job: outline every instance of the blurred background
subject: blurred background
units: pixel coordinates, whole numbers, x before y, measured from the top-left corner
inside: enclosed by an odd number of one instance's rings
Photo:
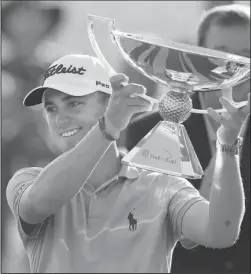
[[[2,1],[1,11],[2,55],[2,102],[1,106],[2,120],[2,130],[1,195],[2,217],[1,235],[2,251],[2,272],[28,273],[29,269],[27,258],[17,231],[15,222],[7,204],[5,193],[7,184],[14,173],[20,168],[30,166],[45,166],[57,156],[50,139],[44,119],[39,108],[30,109],[22,107],[22,101],[25,95],[33,88],[42,83],[43,73],[54,60],[65,54],[73,53],[94,54],[87,36],[86,21],[87,14],[93,14],[115,19],[117,28],[125,32],[140,33],[192,44],[196,44],[196,27],[200,17],[204,11],[217,5],[222,5],[237,2],[248,6],[250,1],[101,1]],[[161,87],[137,73],[125,63],[112,44],[110,46],[105,32],[100,32],[101,49],[103,49],[108,60],[118,72],[122,72],[128,75],[131,81],[147,86],[148,94],[157,98],[161,93]],[[118,145],[123,146],[123,135]]]

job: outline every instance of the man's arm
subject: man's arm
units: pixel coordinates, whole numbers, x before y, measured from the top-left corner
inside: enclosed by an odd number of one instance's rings
[[[212,187],[210,192],[209,203],[204,201],[193,205],[187,212],[184,217],[182,224],[182,233],[186,239],[187,238],[196,243],[210,247],[221,248],[230,246],[234,244],[238,238],[240,227],[245,211],[244,198],[244,194],[241,177],[239,169],[239,161],[238,156],[231,156],[221,151],[217,151],[217,163],[214,174]]]
[[[236,155],[231,155],[218,149],[216,157],[216,162],[212,186],[210,194],[209,203],[205,201],[195,204],[188,210],[184,216],[182,224],[182,234],[187,238],[197,243],[211,247],[227,247],[233,245],[238,238],[239,233],[245,210],[244,193],[239,165],[239,157]],[[209,114],[216,120],[222,124],[217,133],[220,142],[228,145],[232,144],[238,135],[245,119],[247,120],[247,116],[249,112],[249,105],[242,110],[236,109],[230,102],[225,99],[221,100],[223,106],[227,109],[229,116],[225,117],[219,116],[216,112],[209,110]]]
[[[63,154],[53,161],[43,169],[34,181],[22,194],[19,207],[19,213],[21,218],[26,222],[31,224],[35,224],[43,221],[50,215],[58,211],[61,207],[72,199],[80,189],[88,178],[98,162],[110,145],[112,141],[108,141],[101,132],[97,124],[74,148]],[[132,115],[137,112],[148,110],[150,106],[149,102],[139,97],[129,97],[134,93],[146,93],[143,87],[135,84],[131,84],[121,87],[121,83],[127,81],[124,75],[116,75],[110,79],[113,87],[113,93],[110,100],[109,105],[105,114],[106,118],[106,125],[109,132],[113,135],[115,135],[126,127]],[[22,181],[23,177],[18,179]],[[9,183],[11,188],[12,182]]]
[[[211,158],[209,165],[206,169],[204,173],[204,175],[201,181],[201,184],[199,190],[201,196],[208,200],[209,200],[211,189],[213,181],[213,177],[214,171],[215,166],[216,154]]]
[[[95,125],[93,129],[72,149],[61,155],[44,168],[31,186],[24,192],[20,201],[19,212],[20,215],[23,220],[28,223],[35,224],[41,222],[50,215],[56,212],[73,197],[80,189],[88,178],[97,163],[110,145],[112,143],[106,139],[99,129],[98,125]]]

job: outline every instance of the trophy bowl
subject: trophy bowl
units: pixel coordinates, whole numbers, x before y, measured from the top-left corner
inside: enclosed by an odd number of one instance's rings
[[[196,113],[207,114],[206,110],[193,109],[192,104],[192,94],[196,92],[217,92],[224,91],[222,95],[231,100],[232,96],[231,87],[249,79],[250,77],[250,59],[245,57],[178,42],[171,41],[167,41],[157,37],[153,38],[137,34],[122,32],[115,28],[115,20],[88,14],[87,27],[90,42],[96,55],[107,69],[111,76],[116,72],[104,56],[100,49],[96,38],[100,34],[97,27],[98,23],[106,24],[107,34],[121,55],[127,62],[131,66],[150,79],[166,86],[166,93],[158,100],[145,95],[137,95],[145,98],[153,103],[153,109],[158,110],[164,121],[159,122],[122,160],[123,163],[141,168],[187,178],[197,179],[203,177],[203,171],[192,145],[185,128],[181,123],[189,118],[191,113]],[[243,107],[247,102],[245,101],[238,103],[232,102],[238,107]],[[218,109],[217,112],[224,112],[224,109]]]

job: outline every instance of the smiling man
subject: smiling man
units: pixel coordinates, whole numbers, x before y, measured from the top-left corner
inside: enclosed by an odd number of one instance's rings
[[[7,200],[17,222],[18,229],[28,256],[32,273],[60,273],[149,272],[170,272],[173,250],[177,242],[181,241],[185,247],[191,248],[199,244],[215,248],[225,248],[235,244],[245,209],[243,193],[238,161],[240,142],[238,136],[244,121],[249,112],[249,105],[240,110],[236,109],[229,101],[223,98],[222,103],[227,110],[230,118],[226,119],[212,110],[208,113],[222,124],[218,132],[219,141],[217,156],[221,163],[215,171],[213,186],[209,202],[185,179],[134,168],[122,165],[120,156],[115,141],[119,138],[120,132],[126,128],[132,116],[136,113],[151,110],[151,103],[135,94],[146,94],[144,86],[130,83],[125,75],[117,74],[110,78],[98,59],[84,55],[66,55],[53,63],[53,73],[46,73],[46,78],[42,86],[31,91],[24,100],[24,106],[31,106],[42,103],[46,114],[49,128],[55,143],[62,148],[62,154],[44,168],[34,167],[21,169],[14,174],[7,187]]]

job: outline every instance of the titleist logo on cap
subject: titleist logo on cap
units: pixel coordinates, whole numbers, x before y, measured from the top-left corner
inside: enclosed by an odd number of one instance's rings
[[[50,77],[56,74],[75,74],[84,75],[84,74],[86,71],[87,70],[82,67],[76,68],[76,67],[71,65],[68,67],[66,67],[62,64],[57,64],[53,66],[52,66],[45,72],[44,76],[44,80],[45,80]]]

